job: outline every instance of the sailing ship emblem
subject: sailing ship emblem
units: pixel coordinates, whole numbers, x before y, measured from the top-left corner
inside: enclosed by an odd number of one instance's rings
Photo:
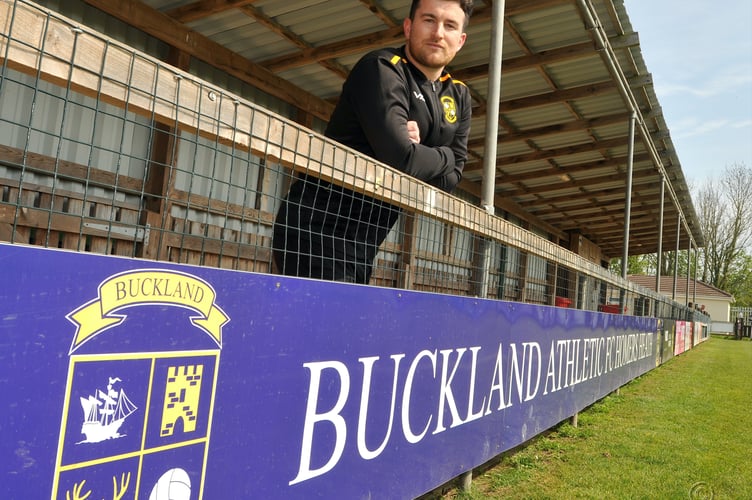
[[[122,381],[119,377],[110,377],[106,392],[98,388],[93,396],[89,394],[88,398],[80,397],[84,418],[81,431],[87,438],[80,443],[94,443],[106,440],[119,438],[125,436],[118,432],[126,418],[136,411],[137,407],[130,401],[125,393],[121,388],[115,389],[115,384]]]

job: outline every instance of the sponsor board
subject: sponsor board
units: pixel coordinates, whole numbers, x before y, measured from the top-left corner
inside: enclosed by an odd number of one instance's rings
[[[415,497],[547,429],[655,366],[660,342],[656,319],[282,277],[0,244],[5,279],[0,295],[0,390],[6,410],[0,416],[0,491],[4,498],[208,498]]]

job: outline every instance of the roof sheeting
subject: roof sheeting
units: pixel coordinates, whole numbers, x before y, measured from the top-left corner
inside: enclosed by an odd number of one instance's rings
[[[688,229],[695,244],[704,244],[688,188],[645,63],[622,0],[506,0],[505,26],[495,190],[497,207],[523,219],[528,227],[543,227],[566,246],[571,234],[583,235],[601,248],[605,257],[621,257],[623,245],[629,123],[633,105],[637,109],[638,125],[634,154],[629,254],[643,254],[657,251],[660,220],[660,185],[665,174],[663,251],[689,247]],[[324,121],[350,68],[366,51],[402,43],[401,24],[410,4],[405,0],[347,0],[305,1],[275,0],[208,2],[150,0],[113,2],[102,0],[84,1],[201,61],[226,72]],[[490,2],[477,2],[466,43],[449,70],[470,87],[475,105],[470,144],[470,158],[461,188],[476,195],[480,193],[486,119],[497,114],[487,110],[489,40],[493,29]],[[257,71],[233,71],[234,57],[248,61]],[[677,243],[677,224],[682,227]]]
[[[660,276],[660,288],[659,292],[664,295],[671,296],[673,292],[675,283],[678,294],[683,296],[688,286],[690,295],[694,295],[696,286],[696,295],[701,298],[716,298],[727,299],[732,302],[734,296],[711,285],[698,280],[689,279],[685,277],[676,277],[676,282],[673,276]],[[652,275],[629,275],[628,280],[636,284],[651,290],[655,291],[656,276]]]

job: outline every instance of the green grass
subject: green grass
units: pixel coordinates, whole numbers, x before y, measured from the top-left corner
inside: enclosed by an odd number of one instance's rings
[[[451,490],[444,498],[466,500],[498,498],[566,498],[685,499],[689,498],[752,499],[752,342],[725,340],[713,338],[621,388],[618,394],[612,394],[579,414],[577,428],[565,422],[553,430],[532,440],[527,446],[503,457],[501,462],[474,478],[469,492]]]

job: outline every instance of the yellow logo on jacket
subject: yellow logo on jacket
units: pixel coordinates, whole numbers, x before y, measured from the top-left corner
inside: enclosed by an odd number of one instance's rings
[[[442,96],[441,100],[444,110],[444,115],[447,122],[451,123],[455,123],[457,120],[457,109],[456,104],[453,98],[448,96]]]

